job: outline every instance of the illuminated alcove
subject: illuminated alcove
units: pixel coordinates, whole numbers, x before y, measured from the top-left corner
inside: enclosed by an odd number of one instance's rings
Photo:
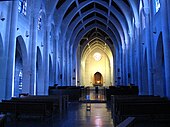
[[[106,43],[101,40],[93,40],[86,45],[81,55],[81,80],[81,84],[85,86],[109,86],[113,84],[114,80],[113,74],[114,70],[113,61],[113,56],[111,51],[109,47]]]

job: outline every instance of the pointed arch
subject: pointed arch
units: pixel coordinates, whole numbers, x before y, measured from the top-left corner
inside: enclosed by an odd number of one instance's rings
[[[26,81],[28,77],[26,76],[27,72],[27,51],[25,43],[21,35],[17,37],[16,40],[16,45],[15,60],[15,69],[14,84],[14,96],[18,96],[21,92],[22,94],[23,89],[23,85],[27,84]]]
[[[142,67],[143,65],[142,69],[143,67],[142,71],[143,71],[142,75],[143,73],[142,78],[141,94],[143,95],[147,95],[148,93],[148,68],[147,63],[148,65],[147,59],[148,61],[147,57],[147,53],[146,49],[144,49],[144,53],[143,62]]]
[[[54,74],[52,60],[51,55],[49,55],[49,86],[55,85],[54,84]]]
[[[103,77],[101,73],[100,72],[96,72],[94,75],[94,80],[93,84],[96,85],[103,85]]]
[[[17,41],[20,46],[23,60],[23,63],[26,64],[27,62],[27,50],[24,39],[23,38],[20,34],[17,38]]]
[[[159,35],[157,42],[156,51],[156,57],[155,72],[155,79],[154,94],[157,95],[164,96],[166,95],[165,76],[165,72],[164,57],[164,53],[163,44],[162,31]]]
[[[36,94],[38,95],[42,95],[43,93],[44,88],[43,81],[43,68],[42,61],[43,63],[41,51],[39,47],[37,47],[36,62]]]

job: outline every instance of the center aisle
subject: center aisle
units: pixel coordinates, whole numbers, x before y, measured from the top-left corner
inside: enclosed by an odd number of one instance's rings
[[[68,105],[68,110],[63,113],[56,114],[51,118],[42,120],[30,118],[31,119],[12,120],[9,117],[6,123],[5,122],[5,127],[113,127],[113,121],[111,117],[111,111],[108,107],[106,102],[104,94],[103,89],[100,89],[96,95],[96,92],[93,87],[88,93],[88,94],[84,95],[85,97],[82,98],[80,102],[69,102]],[[86,100],[87,95],[89,96],[88,102],[90,102],[91,108],[89,111],[86,110],[87,106]]]
[[[69,108],[67,116],[62,122],[61,127],[113,127],[113,120],[111,118],[111,111],[107,109],[106,104],[104,103],[92,103],[91,106],[91,111],[86,111],[86,104],[76,103],[71,103],[69,106]]]

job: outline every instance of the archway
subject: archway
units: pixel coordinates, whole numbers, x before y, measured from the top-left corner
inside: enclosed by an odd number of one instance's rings
[[[29,93],[29,80],[28,76],[29,76],[28,70],[27,57],[27,49],[24,41],[22,37],[23,36],[18,36],[16,39],[16,44],[15,59],[15,63],[14,80],[13,92],[12,96],[18,96],[20,93],[25,92]]]
[[[44,89],[43,80],[43,75],[42,70],[43,72],[42,67],[42,57],[41,52],[39,47],[37,47],[36,63],[36,88],[37,86],[36,90],[36,94],[41,95],[39,94],[43,94]]]
[[[23,62],[21,49],[20,45],[18,41],[18,40],[17,38],[16,47],[15,62],[15,68],[14,83],[14,96],[18,96],[22,91],[22,86],[23,88],[22,84],[23,86]]]
[[[147,54],[146,49],[145,49],[143,61],[143,66],[142,64],[143,68],[142,66],[143,70],[142,68],[143,73],[141,74],[143,74],[142,77],[142,85],[141,88],[142,86],[141,90],[141,94],[143,95],[147,95],[148,93],[148,72],[147,59]]]
[[[54,75],[53,68],[51,55],[49,55],[49,86],[55,85],[54,84]]]
[[[160,33],[157,43],[156,52],[156,57],[155,72],[155,82],[154,91],[154,95],[166,96],[164,95],[166,95],[165,78],[165,74],[164,59],[164,53],[163,44],[162,33]]]
[[[100,72],[96,72],[94,75],[94,79],[93,86],[103,86],[103,77],[101,73]]]
[[[112,84],[114,81],[113,74],[114,76],[114,67],[113,62],[114,64],[113,57],[112,53],[109,47],[104,41],[100,40],[93,40],[87,44],[84,48],[81,54],[81,77],[81,84],[85,86],[96,86],[94,85],[108,86],[112,85]],[[97,83],[97,79],[95,82],[95,76],[97,76],[98,74],[98,79],[100,76],[101,80],[100,79],[99,83]]]

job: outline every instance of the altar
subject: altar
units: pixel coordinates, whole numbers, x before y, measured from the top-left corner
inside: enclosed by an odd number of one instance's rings
[[[96,86],[100,86],[100,87],[104,85],[100,83],[99,84],[97,83],[92,85],[95,87]]]

